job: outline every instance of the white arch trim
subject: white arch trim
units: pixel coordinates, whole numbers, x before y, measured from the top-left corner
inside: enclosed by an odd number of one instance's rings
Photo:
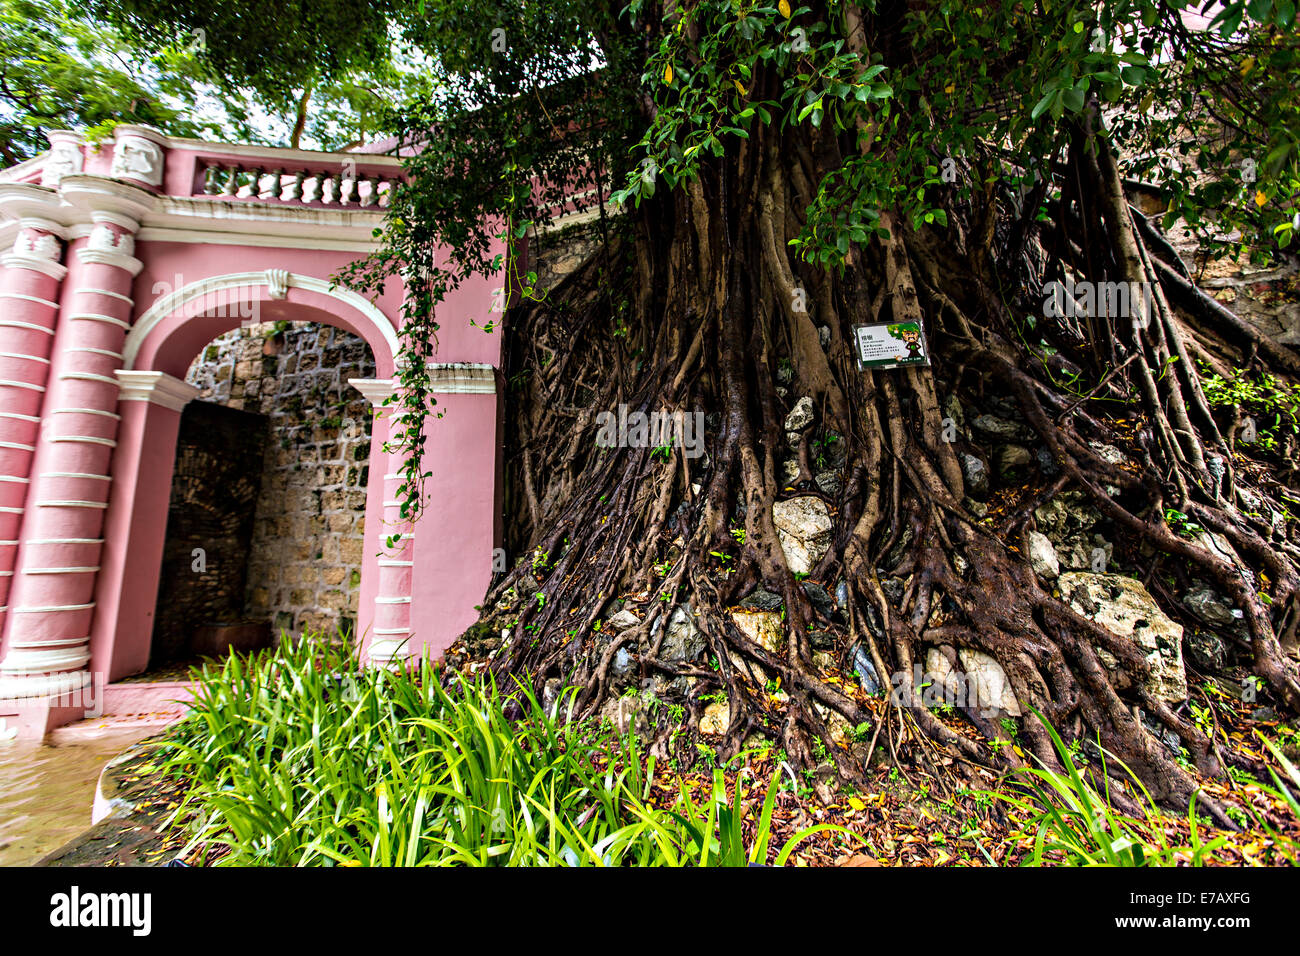
[[[267,286],[272,298],[283,298],[288,288],[293,287],[329,296],[357,311],[388,345],[391,357],[396,361],[400,348],[397,333],[386,315],[365,298],[350,290],[339,288],[327,280],[295,273],[286,274],[278,269],[265,271],[238,273],[210,277],[194,282],[159,298],[134,324],[127,336],[123,350],[124,369],[131,370],[148,335],[169,316],[205,295],[228,289]]]

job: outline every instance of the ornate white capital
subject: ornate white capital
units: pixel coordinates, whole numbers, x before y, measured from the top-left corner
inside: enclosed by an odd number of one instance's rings
[[[119,370],[114,373],[120,382],[120,401],[146,401],[179,412],[199,393],[199,389],[175,377],[160,371]]]
[[[59,262],[62,253],[60,239],[64,234],[63,228],[57,224],[43,219],[24,217],[20,222],[12,249],[2,260],[5,267],[31,269],[61,281],[68,269]]]
[[[80,173],[84,170],[84,158],[81,135],[70,131],[53,131],[47,134],[51,145],[42,168],[41,186],[49,188],[56,188],[64,175]]]
[[[113,159],[109,175],[114,178],[134,180],[152,186],[161,186],[164,169],[164,152],[159,142],[160,134],[142,127],[120,127],[115,131]]]
[[[87,248],[92,249],[118,253],[129,256],[134,253],[134,238],[130,233],[114,231],[108,224],[98,223],[93,228],[88,240]]]
[[[283,269],[268,269],[266,273],[266,282],[269,296],[273,299],[282,299],[286,297],[290,279],[290,273]]]
[[[14,256],[38,258],[58,263],[61,253],[59,236],[45,228],[47,224],[30,220],[23,220],[14,241],[12,252]]]
[[[77,252],[83,262],[105,264],[121,268],[136,276],[141,270],[144,264],[134,257],[134,232],[140,226],[136,220],[124,214],[111,211],[97,210],[92,213],[93,224],[85,247]]]
[[[391,379],[366,379],[350,378],[347,383],[355,388],[377,409],[382,409],[386,399],[394,393],[396,383]]]

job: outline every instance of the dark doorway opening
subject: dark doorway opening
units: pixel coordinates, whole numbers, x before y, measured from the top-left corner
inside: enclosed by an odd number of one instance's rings
[[[180,424],[149,666],[151,670],[173,663],[221,653],[230,647],[245,651],[271,642],[270,621],[247,620],[244,615],[250,550],[268,432],[267,416],[195,400],[185,407]]]

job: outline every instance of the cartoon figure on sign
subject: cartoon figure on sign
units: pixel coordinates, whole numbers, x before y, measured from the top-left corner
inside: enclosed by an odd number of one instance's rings
[[[906,356],[900,354],[898,357],[900,361],[907,360],[918,360],[921,356],[920,334],[919,329],[913,328],[910,329],[904,328],[899,333],[907,350]]]

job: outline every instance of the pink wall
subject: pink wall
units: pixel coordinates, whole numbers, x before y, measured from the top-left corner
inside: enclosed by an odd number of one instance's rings
[[[413,605],[416,609],[439,608],[443,613],[433,620],[421,614],[413,626],[413,637],[439,653],[476,620],[490,577],[497,522],[496,492],[497,444],[495,395],[440,395],[439,407],[446,415],[428,427],[431,477],[427,481],[426,512],[415,525]]]

